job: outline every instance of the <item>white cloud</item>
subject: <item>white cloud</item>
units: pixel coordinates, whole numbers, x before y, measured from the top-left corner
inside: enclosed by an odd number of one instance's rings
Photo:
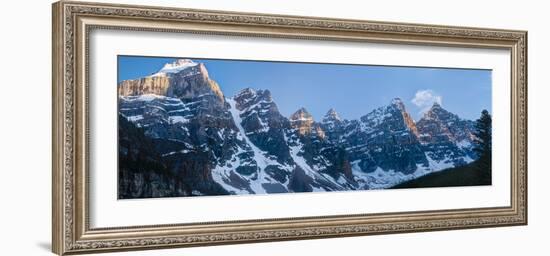
[[[420,90],[416,92],[415,96],[411,101],[412,103],[421,109],[420,114],[424,113],[428,111],[434,103],[438,103],[438,104],[442,105],[442,96],[439,95],[433,91],[428,89],[429,90]]]

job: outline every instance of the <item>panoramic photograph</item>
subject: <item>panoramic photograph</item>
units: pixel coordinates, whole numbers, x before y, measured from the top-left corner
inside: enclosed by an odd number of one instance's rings
[[[422,67],[381,66],[369,65],[187,58],[183,57],[122,56],[118,57],[118,198],[123,199],[343,191],[491,185],[492,70]]]

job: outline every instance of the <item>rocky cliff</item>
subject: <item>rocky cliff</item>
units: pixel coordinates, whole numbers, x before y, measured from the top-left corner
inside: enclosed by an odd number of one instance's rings
[[[214,80],[210,79],[208,72],[204,64],[200,63],[194,63],[192,60],[180,59],[172,63],[168,63],[159,71],[149,76],[132,80],[126,80],[121,82],[118,87],[118,92],[120,96],[133,96],[151,94],[171,97],[185,99],[191,99],[204,94],[212,94],[216,96],[220,102],[224,102],[224,97],[218,85]]]

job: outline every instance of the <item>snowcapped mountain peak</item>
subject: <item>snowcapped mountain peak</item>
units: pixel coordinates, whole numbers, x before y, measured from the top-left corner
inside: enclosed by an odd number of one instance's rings
[[[406,109],[404,104],[400,98],[395,98],[391,100],[389,105],[384,106],[380,107],[365,115],[360,118],[361,123],[361,130],[366,131],[371,131],[379,129],[379,127],[386,127],[383,129],[389,129],[395,131],[399,131],[406,130],[410,132],[415,136],[418,134],[415,123]]]
[[[258,103],[262,102],[266,104],[272,102],[271,92],[268,90],[258,90],[251,88],[245,88],[236,93],[233,98],[234,99],[240,104],[238,105],[245,104],[246,104],[250,102],[254,102]]]
[[[172,62],[165,64],[162,69],[152,75],[131,80],[122,81],[118,87],[119,96],[133,96],[145,94],[153,94],[183,99],[188,99],[195,98],[199,96],[215,96],[216,100],[215,104],[219,106],[223,106],[224,97],[219,85],[213,80],[209,78],[208,72],[204,64],[195,62],[189,59],[177,59]]]
[[[441,144],[447,143],[453,147],[456,147],[459,143],[461,147],[463,147],[472,143],[473,133],[475,129],[473,120],[465,120],[443,108],[439,103],[435,102],[431,108],[424,114],[422,118],[416,123],[420,134],[419,138],[422,143],[427,144]],[[448,149],[443,146],[432,151],[436,152],[450,152],[454,150]]]
[[[393,106],[397,107],[400,111],[404,112],[405,110],[405,106],[403,102],[400,98],[397,97],[397,98],[392,99],[390,103],[391,106]]]
[[[335,109],[331,108],[325,115],[322,121],[324,123],[328,123],[341,121],[341,119],[339,115],[336,111]]]
[[[171,72],[184,69],[190,67],[198,65],[198,63],[196,63],[189,59],[178,59],[170,63],[166,63],[163,67],[159,72]]]
[[[313,118],[311,114],[303,107],[302,107],[290,116],[290,120],[293,121],[309,121],[313,122]]]
[[[159,71],[152,75],[152,77],[178,73],[188,68],[193,67],[200,65],[201,69],[202,73],[203,72],[207,75],[206,69],[205,69],[203,64],[201,62],[200,64],[192,61],[193,60],[187,59],[178,59],[172,62],[168,63],[166,63]]]

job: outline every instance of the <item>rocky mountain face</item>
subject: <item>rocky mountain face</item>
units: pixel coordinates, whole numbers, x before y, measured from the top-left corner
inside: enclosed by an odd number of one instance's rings
[[[148,77],[124,81],[119,84],[119,198],[272,193],[369,189],[384,188],[449,167],[459,166],[477,159],[471,150],[473,122],[464,120],[435,104],[417,123],[412,119],[400,99],[394,99],[386,106],[378,108],[356,120],[343,120],[334,109],[329,110],[321,122],[316,122],[305,108],[301,108],[288,118],[282,115],[268,90],[245,89],[231,97],[224,96],[217,83],[210,78],[204,64],[182,59],[166,65],[156,73]]]
[[[453,114],[442,108],[439,104],[435,103],[427,113],[416,123],[419,131],[419,140],[425,147],[426,154],[432,159],[440,161],[446,159],[452,162],[454,166],[459,166],[471,161],[477,157],[472,150],[472,143],[474,139],[473,133],[475,128],[473,121],[460,119],[457,115]]]
[[[218,84],[214,80],[210,79],[206,67],[201,63],[195,63],[191,60],[181,59],[172,63],[168,63],[158,72],[147,77],[133,80],[126,80],[121,82],[118,87],[118,92],[120,96],[134,96],[148,94],[162,95],[175,98],[186,99],[190,99],[202,94],[212,94],[216,96],[220,102],[224,102],[223,94],[220,89]]]

